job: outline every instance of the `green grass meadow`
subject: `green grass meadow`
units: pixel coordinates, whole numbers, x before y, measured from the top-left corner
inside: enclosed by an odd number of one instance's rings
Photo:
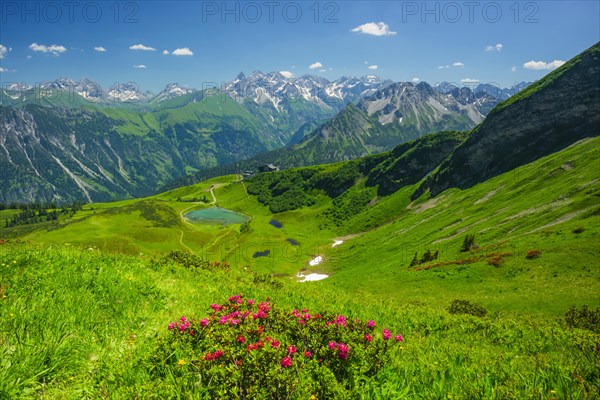
[[[594,399],[600,397],[600,333],[595,325],[572,327],[563,318],[571,306],[600,308],[600,182],[598,174],[600,138],[583,140],[566,149],[465,190],[451,189],[432,199],[426,194],[411,202],[414,185],[373,200],[366,209],[336,227],[323,228],[324,211],[333,204],[331,198],[317,192],[315,205],[275,214],[245,191],[245,185],[233,174],[146,198],[83,206],[84,210],[58,221],[0,229],[0,399],[186,399],[209,398],[203,388],[211,382],[197,381],[192,366],[170,365],[157,376],[156,348],[167,339],[167,324],[185,314],[200,318],[209,314],[209,305],[239,293],[258,299],[268,299],[284,309],[309,309],[377,322],[377,326],[402,333],[405,340],[376,375],[360,377],[353,389],[336,397],[354,399]],[[181,216],[188,211],[214,205],[185,201],[205,196],[212,203],[212,188],[217,205],[252,217],[246,226],[191,224]],[[171,249],[232,265],[229,270],[186,268],[163,257]],[[455,299],[464,299],[487,309],[485,317],[448,313],[448,308]],[[320,282],[298,283],[294,275],[303,270],[331,275]],[[411,260],[429,250],[438,252],[438,259],[410,267]],[[466,234],[474,234],[477,247],[459,252]],[[300,388],[290,398],[310,399],[314,392]],[[312,268],[307,262],[319,255],[325,260]],[[0,218],[8,218],[16,211],[2,210]],[[269,223],[273,218],[284,226],[278,229]],[[267,257],[254,257],[254,253],[268,250]],[[335,239],[345,241],[332,248]],[[525,257],[536,249],[537,257]]]

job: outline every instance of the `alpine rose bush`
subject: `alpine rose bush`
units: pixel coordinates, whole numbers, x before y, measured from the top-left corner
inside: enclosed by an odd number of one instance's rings
[[[301,396],[321,398],[329,398],[351,393],[357,384],[366,377],[373,377],[387,363],[395,345],[403,341],[401,334],[393,335],[387,328],[378,333],[372,320],[365,322],[338,314],[313,312],[306,309],[287,311],[280,310],[267,299],[261,302],[254,299],[246,299],[240,294],[231,297],[223,304],[211,304],[208,316],[200,318],[188,316],[181,317],[166,325],[168,335],[160,341],[158,350],[152,358],[154,373],[160,377],[169,379],[174,376],[187,387],[193,387],[202,397],[219,398],[285,398]]]

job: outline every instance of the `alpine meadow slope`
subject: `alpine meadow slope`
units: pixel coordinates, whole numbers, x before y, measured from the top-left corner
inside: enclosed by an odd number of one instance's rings
[[[0,209],[0,245],[0,398],[118,398],[397,399],[595,399],[600,397],[600,183],[599,93],[595,85],[600,70],[599,43],[517,95],[496,106],[482,123],[470,131],[448,130],[410,137],[386,151],[349,160],[257,174],[245,179],[239,174],[224,175],[143,198],[63,207]],[[370,114],[353,103],[314,132],[343,138],[345,129],[359,128],[350,133],[365,150],[378,141],[376,133],[410,119],[391,96],[378,98],[387,104]],[[193,222],[186,213],[217,206],[246,215],[248,222],[223,224]],[[161,118],[177,126],[190,110],[186,105]],[[298,274],[326,273],[326,280],[300,283]],[[427,101],[433,114],[445,120],[440,108]],[[297,147],[317,140],[309,134]]]

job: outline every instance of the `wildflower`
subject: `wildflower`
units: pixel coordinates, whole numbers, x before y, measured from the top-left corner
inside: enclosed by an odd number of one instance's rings
[[[312,316],[308,313],[305,313],[303,316],[303,317],[305,320],[309,320],[311,317]]]
[[[265,301],[266,302],[261,302],[259,305],[259,309],[266,312],[270,311],[270,306],[269,302]]]
[[[172,322],[168,325],[168,330],[173,330],[175,326],[175,324],[176,323]]]
[[[271,347],[274,348],[278,348],[280,344],[280,342],[276,340],[273,340],[271,343]]]
[[[281,364],[284,368],[287,368],[292,366],[292,359],[288,356],[287,356],[282,359]]]
[[[308,309],[302,309],[302,311],[301,309],[302,313],[307,313],[308,311]]]
[[[383,329],[382,331],[383,339],[386,340],[390,339],[391,337],[391,332],[387,329]]]
[[[364,337],[365,340],[369,342],[372,342],[372,338],[373,339],[371,335],[369,334],[365,334]]]
[[[297,350],[295,346],[293,345],[292,345],[288,347],[287,351],[289,354],[293,354],[296,353]]]
[[[211,303],[210,308],[212,308],[214,312],[217,312],[223,308],[223,306],[216,304],[212,304]]]
[[[333,341],[330,341],[328,345],[331,350],[335,349],[337,347],[337,343]]]
[[[256,302],[252,299],[248,299],[247,302],[248,305],[254,305],[255,303]]]
[[[338,346],[339,355],[340,359],[346,359],[348,356],[349,347],[345,344],[343,343],[339,343]]]
[[[309,400],[317,400],[317,397],[315,395],[311,395]]]
[[[231,319],[230,321],[230,325],[235,325],[239,324],[239,320],[234,318],[235,319]]]
[[[371,320],[370,319],[367,323],[367,327],[372,328],[374,328],[376,325],[375,321]]]
[[[403,339],[402,335],[399,335],[399,334],[395,336],[396,341],[398,342],[402,342],[403,340]]]
[[[240,335],[236,338],[237,342],[242,343],[244,343],[246,339],[245,338],[243,335]]]
[[[221,350],[217,350],[214,354],[214,358],[216,359],[222,356],[225,353]]]
[[[303,353],[306,358],[310,358],[312,357],[312,353],[310,351],[306,351]]]
[[[346,327],[346,318],[343,316],[338,316],[334,321],[336,324],[341,325],[345,327]]]
[[[181,359],[178,361],[178,365],[182,366],[186,364],[186,361],[183,359]]]
[[[209,320],[205,318],[201,320],[200,321],[200,325],[204,327],[208,325],[209,324]]]

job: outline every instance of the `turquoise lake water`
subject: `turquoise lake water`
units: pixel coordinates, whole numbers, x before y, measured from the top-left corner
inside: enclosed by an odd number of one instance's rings
[[[234,211],[218,207],[204,209],[191,211],[185,214],[185,218],[189,221],[193,223],[220,224],[220,225],[237,224],[244,223],[250,219],[246,216]]]

